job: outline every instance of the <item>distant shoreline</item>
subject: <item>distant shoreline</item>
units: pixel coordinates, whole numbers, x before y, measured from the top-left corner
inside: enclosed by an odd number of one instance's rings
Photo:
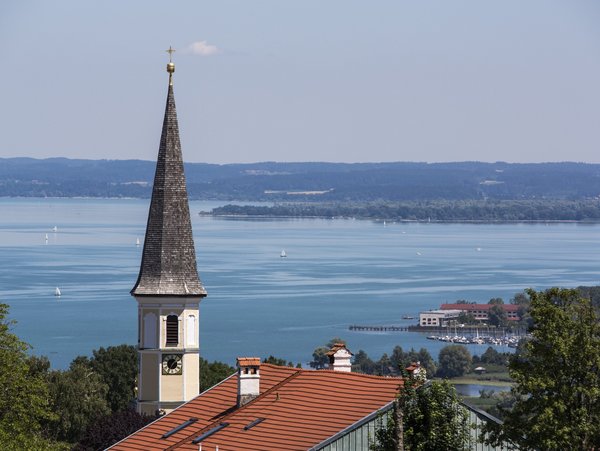
[[[198,215],[206,217],[224,218],[231,219],[238,219],[242,220],[246,219],[255,220],[264,219],[266,220],[283,219],[287,220],[292,219],[314,219],[337,220],[354,220],[378,222],[387,224],[406,223],[433,223],[441,224],[460,223],[485,224],[515,224],[520,223],[529,224],[540,224],[544,223],[551,224],[571,223],[580,224],[600,224],[600,219],[570,220],[488,220],[484,219],[480,220],[472,220],[468,219],[460,220],[433,220],[401,219],[394,220],[379,218],[360,217],[328,216],[312,216],[308,215],[304,216],[266,215],[254,215],[216,214],[209,212],[199,212]]]
[[[277,203],[265,201],[246,201],[215,199],[191,199],[191,202],[204,202],[222,205],[209,211],[199,211],[198,216],[236,220],[307,220],[311,219],[352,221],[356,220],[380,223],[385,226],[396,224],[425,224],[429,223],[448,224],[585,224],[593,225],[600,223],[600,201],[593,199],[580,201],[543,200],[531,201],[508,200],[502,201],[484,201],[462,200],[458,201],[390,202],[369,203],[348,201],[332,203],[312,202]],[[56,200],[67,201],[71,199],[78,201],[150,201],[147,197],[124,196],[114,197],[86,196],[49,196],[45,197],[27,196],[0,196],[0,201],[26,201],[39,202]],[[474,216],[478,213],[488,217],[477,218],[460,216]],[[580,219],[573,218],[568,216],[587,216]],[[434,216],[453,216],[446,218],[440,218]],[[534,218],[545,214],[546,218]],[[421,216],[416,218],[402,216]],[[567,216],[557,219],[556,216]],[[510,216],[525,216],[515,218]]]

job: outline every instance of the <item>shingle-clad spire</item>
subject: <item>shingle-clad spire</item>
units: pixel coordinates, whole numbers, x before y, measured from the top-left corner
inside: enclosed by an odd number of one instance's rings
[[[206,292],[198,276],[182,156],[175,103],[171,78],[175,65],[170,73],[170,80],[155,175],[151,202],[147,225],[140,272],[136,283],[131,293],[136,296],[182,296],[205,297]]]

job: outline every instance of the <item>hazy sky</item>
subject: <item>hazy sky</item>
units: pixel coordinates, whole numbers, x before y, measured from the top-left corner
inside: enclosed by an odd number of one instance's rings
[[[219,163],[269,161],[461,161],[466,160],[522,162],[563,161],[600,162],[600,0],[407,1],[249,1],[47,1],[3,0],[0,5],[0,83],[3,89],[0,113],[0,157],[19,156],[43,157],[58,156],[99,159],[156,159],[167,86],[165,48],[175,47],[175,90],[184,156],[187,161]]]

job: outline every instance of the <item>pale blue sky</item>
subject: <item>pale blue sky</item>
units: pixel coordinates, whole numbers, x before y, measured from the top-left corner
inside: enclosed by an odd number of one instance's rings
[[[167,85],[165,48],[176,47],[175,89],[184,155],[186,161],[218,163],[270,161],[507,161],[514,162],[573,161],[600,162],[600,1],[533,0],[471,1],[241,1],[46,1],[4,0],[0,5],[0,81],[3,91],[0,113],[0,156],[65,157],[101,159],[156,159]]]

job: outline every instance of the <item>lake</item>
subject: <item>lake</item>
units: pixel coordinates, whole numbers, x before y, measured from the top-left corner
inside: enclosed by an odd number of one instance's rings
[[[556,286],[600,285],[600,225],[571,223],[535,224],[479,224],[387,223],[341,219],[245,220],[207,217],[196,214],[224,203],[215,202],[190,202],[199,273],[209,295],[200,304],[200,347],[203,358],[234,363],[236,356],[276,356],[297,362],[308,363],[314,349],[334,337],[345,338],[351,351],[365,350],[375,360],[395,346],[428,348],[435,358],[443,343],[429,340],[422,334],[407,332],[372,333],[348,331],[351,324],[384,325],[408,325],[416,320],[401,320],[403,315],[418,316],[418,312],[460,299],[483,302],[497,296],[506,300],[526,287],[540,289]],[[65,368],[76,355],[88,355],[97,347],[137,342],[137,303],[128,293],[137,279],[142,247],[135,244],[138,237],[143,241],[149,200],[118,199],[0,199],[0,301],[11,305],[11,317],[18,321],[14,331],[33,346],[33,353],[47,355],[55,368]],[[470,344],[471,353],[482,353],[487,348]],[[53,296],[56,286],[63,292],[60,298]],[[288,258],[279,258],[284,248]]]

